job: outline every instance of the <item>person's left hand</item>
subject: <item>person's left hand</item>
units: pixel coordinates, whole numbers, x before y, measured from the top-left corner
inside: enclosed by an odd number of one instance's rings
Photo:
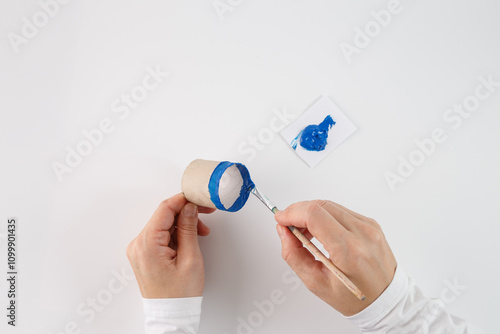
[[[142,231],[127,247],[127,255],[135,274],[143,298],[177,298],[201,296],[204,288],[204,269],[203,260],[198,241],[198,235],[205,236],[209,234],[209,228],[198,219],[198,213],[210,213],[216,210],[197,206],[187,201],[183,194],[178,194],[162,202]]]

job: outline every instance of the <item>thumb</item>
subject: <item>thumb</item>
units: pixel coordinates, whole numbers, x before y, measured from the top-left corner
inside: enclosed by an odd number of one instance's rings
[[[198,209],[197,205],[191,203],[187,203],[180,212],[177,223],[177,249],[179,257],[190,257],[199,255],[200,251],[198,240]]]

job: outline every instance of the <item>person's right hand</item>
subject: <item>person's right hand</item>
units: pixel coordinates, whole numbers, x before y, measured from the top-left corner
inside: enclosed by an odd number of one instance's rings
[[[387,242],[379,224],[375,220],[365,217],[331,201],[324,201],[317,200],[292,204],[286,210],[277,212],[275,218],[278,223],[277,228],[282,244],[282,257],[298,275],[309,290],[344,315],[349,316],[358,313],[377,299],[392,281],[397,264],[396,260]],[[314,236],[324,247],[329,254],[331,260],[366,296],[365,300],[361,301],[354,296],[326,266],[315,258],[289,230],[286,226],[294,226],[303,230],[305,235],[310,237]]]

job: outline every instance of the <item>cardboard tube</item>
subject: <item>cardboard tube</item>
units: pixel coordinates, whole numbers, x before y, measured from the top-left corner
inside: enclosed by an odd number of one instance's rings
[[[249,196],[251,191],[255,186],[250,177],[248,170],[243,164],[226,161],[214,161],[198,159],[190,163],[184,172],[181,183],[181,188],[187,200],[197,205],[232,212],[240,210],[245,204]]]
[[[197,205],[212,208],[216,208],[215,204],[211,201],[208,185],[211,177],[215,169],[220,163],[220,161],[214,161],[198,159],[190,163],[184,172],[181,183],[181,188],[187,200]]]

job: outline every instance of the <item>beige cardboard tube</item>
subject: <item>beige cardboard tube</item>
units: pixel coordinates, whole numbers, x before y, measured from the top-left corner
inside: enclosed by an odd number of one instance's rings
[[[181,188],[187,200],[197,205],[212,208],[217,208],[211,200],[208,187],[211,176],[217,166],[219,165],[220,161],[214,161],[198,159],[191,162],[187,167],[184,172],[181,183]]]

